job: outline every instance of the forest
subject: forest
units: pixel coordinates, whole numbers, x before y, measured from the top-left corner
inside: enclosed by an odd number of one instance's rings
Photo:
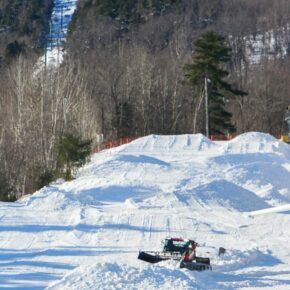
[[[213,116],[216,112],[213,104],[209,104],[209,134],[238,134],[249,131],[259,131],[277,135],[285,133],[287,129],[284,119],[285,108],[289,105],[290,69],[289,45],[290,39],[290,2],[286,0],[135,0],[79,0],[78,7],[71,23],[65,49],[66,55],[64,62],[58,68],[46,68],[35,74],[35,63],[43,52],[51,9],[52,1],[35,1],[0,0],[0,53],[1,57],[0,92],[0,181],[2,190],[0,196],[9,194],[17,198],[33,192],[39,188],[39,179],[48,173],[55,173],[59,167],[59,145],[65,134],[72,134],[84,140],[92,140],[92,147],[96,146],[98,136],[103,135],[105,141],[125,137],[137,137],[153,134],[165,134],[206,133],[205,118],[205,105],[201,89],[186,76],[196,51],[196,41],[209,31],[219,35],[229,49],[229,58],[222,66],[227,73],[224,80],[243,94],[232,94],[225,90],[216,94],[224,109],[223,118],[229,120],[229,126],[215,126],[219,120]]]
[[[21,54],[31,55],[33,53],[39,53],[43,52],[43,48],[45,41],[45,36],[48,30],[48,23],[53,3],[53,0],[34,0],[30,1],[24,0],[0,0],[0,65],[3,65]]]

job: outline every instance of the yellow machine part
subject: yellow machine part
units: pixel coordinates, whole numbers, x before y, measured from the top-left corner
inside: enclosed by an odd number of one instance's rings
[[[285,142],[290,143],[290,137],[287,135],[282,135],[281,137],[281,141]]]

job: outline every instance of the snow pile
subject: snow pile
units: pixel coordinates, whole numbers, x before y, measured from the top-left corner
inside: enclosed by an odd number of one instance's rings
[[[126,153],[130,152],[131,153],[151,153],[149,154],[159,153],[166,154],[167,152],[171,154],[178,153],[193,153],[207,151],[211,149],[217,148],[218,146],[203,135],[199,134],[194,135],[184,134],[186,135],[170,136],[162,136],[152,135],[144,137],[132,142],[132,143],[122,147],[118,152]]]
[[[290,219],[289,213],[259,216],[274,204],[288,210],[290,201],[290,146],[279,141],[270,135],[259,133],[246,133],[230,141],[213,142],[201,135],[160,136],[152,135],[138,139],[129,144],[95,154],[90,162],[80,170],[76,179],[70,182],[57,182],[13,204],[0,203],[0,288],[37,289],[132,289],[246,289],[290,289],[290,276],[288,266],[290,262],[288,247]],[[211,257],[213,271],[201,273],[180,269],[178,262],[166,262],[150,265],[137,259],[139,249],[161,250],[160,241],[169,236],[195,239],[200,245],[197,250],[199,256]],[[217,256],[219,246],[227,249],[224,257]]]
[[[72,273],[61,281],[52,286],[47,288],[49,290],[54,290],[58,289],[65,290],[77,290],[81,289],[85,290],[96,289],[112,289],[110,290],[122,289],[126,290],[139,289],[149,290],[160,289],[165,290],[173,288],[178,289],[192,289],[195,283],[194,277],[188,277],[183,271],[179,271],[175,262],[172,267],[160,266],[147,266],[140,272],[139,268],[115,263],[104,263],[102,264],[98,264],[88,267],[90,268],[82,267],[78,268]]]
[[[195,198],[201,202],[207,204],[216,203],[223,207],[231,208],[241,212],[248,211],[252,211],[267,208],[268,204],[259,198],[256,194],[233,183],[223,180],[214,181],[207,184],[199,187],[195,189]]]
[[[254,132],[243,134],[224,144],[223,149],[224,154],[212,158],[214,163],[223,164],[230,181],[254,193],[272,205],[280,205],[284,203],[290,203],[290,186],[289,171],[285,165],[289,162],[290,156],[290,146],[280,141],[268,134]]]
[[[271,153],[279,155],[283,155],[289,158],[290,154],[289,146],[285,143],[281,142],[274,137],[268,134],[261,133],[255,132],[251,132],[240,135],[232,140],[226,143],[225,148],[225,153],[235,154],[256,153],[262,154],[265,153]]]

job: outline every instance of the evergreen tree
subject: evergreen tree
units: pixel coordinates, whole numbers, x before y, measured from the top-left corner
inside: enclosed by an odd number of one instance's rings
[[[119,16],[119,6],[116,0],[105,0],[107,1],[101,0],[97,0],[96,5],[97,10],[98,14],[106,16],[110,16],[111,18],[115,18]]]
[[[141,10],[147,9],[156,14],[160,14],[173,4],[178,3],[178,0],[137,0],[139,1],[133,0],[96,0],[95,2],[97,15],[98,14],[111,17],[113,19],[118,19],[122,23],[139,23],[141,15]]]
[[[15,193],[14,195],[13,187],[9,184],[8,180],[3,172],[0,172],[0,201],[8,202],[12,202],[16,200]]]
[[[224,68],[224,64],[230,62],[231,58],[231,49],[227,46],[223,37],[212,31],[209,31],[204,34],[194,43],[195,47],[192,64],[186,66],[186,76],[192,85],[200,87],[204,97],[205,97],[206,115],[208,122],[206,130],[207,134],[225,134],[229,132],[233,132],[235,129],[231,121],[232,114],[226,110],[225,103],[229,95],[237,95],[244,96],[246,93],[233,88],[225,79],[229,76],[229,72]]]
[[[17,40],[13,42],[8,44],[5,51],[5,57],[9,60],[16,57],[25,52],[25,44],[23,43],[19,43]]]
[[[57,147],[58,151],[58,170],[65,170],[65,180],[72,180],[72,172],[73,168],[80,167],[85,163],[86,159],[90,154],[92,141],[90,140],[81,140],[80,136],[75,136],[72,134],[66,134],[61,140]]]
[[[38,177],[36,183],[36,188],[39,189],[43,188],[44,186],[48,186],[52,181],[56,179],[55,176],[54,172],[51,170],[47,169],[41,173]]]
[[[119,102],[116,106],[116,114],[113,120],[113,124],[116,129],[117,133],[117,137],[120,138],[129,137],[133,135],[133,131],[134,129],[133,125],[134,111],[131,104],[129,102],[125,101],[126,102]]]

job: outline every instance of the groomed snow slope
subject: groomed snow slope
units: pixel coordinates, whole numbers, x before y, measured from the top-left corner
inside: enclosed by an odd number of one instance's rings
[[[0,289],[104,289],[192,289],[290,289],[289,253],[290,217],[288,213],[274,213],[250,218],[248,213],[274,206],[280,206],[290,203],[290,146],[279,141],[269,135],[260,133],[246,133],[229,142],[212,142],[202,135],[158,136],[153,135],[138,139],[130,144],[96,154],[92,158],[91,162],[80,170],[77,178],[71,182],[55,183],[13,204],[0,203]],[[175,236],[194,239],[199,242],[198,254],[211,257],[213,271],[198,273],[179,268],[178,262],[164,262],[153,265],[137,260],[139,249],[160,250],[160,241],[168,236]],[[221,245],[228,250],[222,258],[218,257],[217,250]]]
[[[45,55],[40,58],[36,66],[36,71],[39,71],[45,65],[51,68],[58,67],[62,62],[64,58],[65,52],[64,47],[65,45],[69,27],[71,21],[74,13],[77,7],[77,0],[54,0],[53,5],[50,23],[50,31],[47,37],[47,42],[46,51]]]

